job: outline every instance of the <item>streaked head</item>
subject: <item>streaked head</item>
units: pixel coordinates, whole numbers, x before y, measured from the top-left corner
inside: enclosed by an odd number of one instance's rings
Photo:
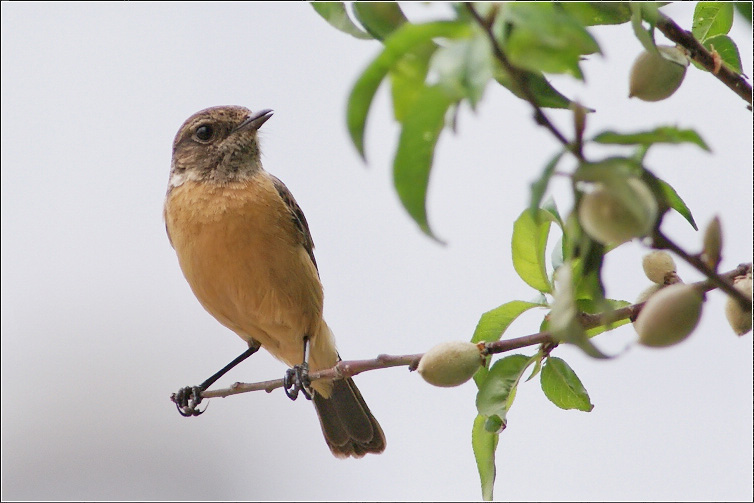
[[[202,110],[189,117],[180,128],[173,143],[173,153],[168,191],[189,180],[204,181],[220,184],[246,179],[261,169],[260,152],[257,130],[272,116],[272,111],[267,109],[252,113],[248,108],[237,106],[219,106]]]

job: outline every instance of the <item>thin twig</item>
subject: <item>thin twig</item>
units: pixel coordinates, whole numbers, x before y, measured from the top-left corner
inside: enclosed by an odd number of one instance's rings
[[[491,21],[486,20],[481,17],[470,2],[465,2],[464,5],[476,22],[485,32],[490,41],[494,55],[515,82],[523,94],[526,101],[530,103],[534,110],[535,118],[536,123],[546,128],[570,151],[578,158],[583,161],[583,157],[579,149],[574,146],[557,128],[550,120],[538,104],[535,96],[527,84],[523,72],[512,64],[500,47],[492,31],[491,25]]]
[[[742,75],[725,65],[716,69],[713,54],[696,39],[691,32],[684,30],[671,19],[660,13],[655,27],[662,32],[668,39],[685,48],[689,53],[690,57],[751,105],[752,101],[752,88]]]
[[[408,366],[410,370],[415,370],[423,353],[404,355],[389,355],[383,354],[369,360],[362,360],[340,361],[335,367],[309,373],[310,380],[329,379],[335,380],[351,377],[363,372],[399,366]],[[485,348],[489,354],[494,354],[506,352],[525,347],[543,344],[553,344],[557,342],[549,332],[540,332],[531,335],[486,343]],[[582,314],[581,322],[585,329],[606,325],[625,319],[635,320],[645,303],[639,303],[604,313],[594,314]],[[251,383],[235,383],[227,388],[202,392],[202,398],[225,397],[241,393],[263,390],[269,392],[283,386],[283,379]],[[752,263],[740,264],[737,268],[717,276],[727,281],[752,271]],[[721,287],[718,283],[710,279],[693,284],[706,292]]]
[[[740,291],[734,287],[733,278],[726,275],[719,275],[704,261],[698,256],[692,255],[688,253],[657,229],[652,237],[653,241],[653,247],[659,249],[669,249],[706,276],[710,282],[738,301],[742,309],[751,311],[752,307],[752,300],[748,298]]]

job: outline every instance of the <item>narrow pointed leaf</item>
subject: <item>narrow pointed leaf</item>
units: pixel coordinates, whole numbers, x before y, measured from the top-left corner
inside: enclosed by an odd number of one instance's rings
[[[349,96],[347,111],[347,123],[351,139],[361,156],[365,159],[364,140],[364,131],[369,110],[376,91],[391,68],[406,54],[421,45],[437,37],[448,37],[452,38],[465,35],[471,31],[467,24],[462,23],[442,21],[424,24],[404,24],[389,36],[384,42],[384,47],[380,54],[370,63],[355,83]]]
[[[575,373],[565,361],[556,357],[548,357],[544,365],[541,374],[540,381],[542,389],[549,400],[562,409],[576,409],[587,412],[591,411],[594,407],[590,400],[589,396],[583,385]]]
[[[359,28],[352,22],[347,13],[343,2],[311,2],[310,4],[318,14],[326,20],[330,25],[343,32],[360,39],[372,39],[373,37]]]
[[[472,446],[480,478],[483,501],[492,501],[493,497],[493,491],[496,473],[495,458],[495,453],[500,435],[489,432],[484,428],[486,417],[482,415],[478,415],[474,421],[472,431]]]
[[[525,282],[540,292],[550,293],[552,289],[546,269],[545,258],[545,253],[551,222],[543,210],[539,210],[543,216],[535,219],[529,210],[525,210],[514,223],[512,242],[512,254],[514,269]]]
[[[413,104],[410,112],[404,120],[393,165],[394,185],[401,201],[408,213],[426,234],[436,239],[429,226],[426,209],[426,196],[436,143],[443,128],[445,115],[452,102],[443,89],[437,86],[426,87]]]
[[[695,130],[691,129],[682,129],[664,126],[666,127],[659,127],[653,130],[634,133],[620,133],[612,131],[606,131],[595,136],[592,141],[602,144],[629,145],[651,145],[657,143],[666,143],[671,144],[690,143],[694,144],[707,151],[711,151],[709,147]]]

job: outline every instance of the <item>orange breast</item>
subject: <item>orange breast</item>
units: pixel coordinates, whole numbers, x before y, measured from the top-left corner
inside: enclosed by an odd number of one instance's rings
[[[260,174],[251,180],[222,186],[188,181],[172,190],[165,205],[166,224],[183,272],[194,293],[206,310],[222,323],[246,340],[255,339],[276,357],[291,365],[302,362],[304,334],[314,338],[327,327],[322,320],[323,291],[315,267],[298,238],[297,230],[285,205],[267,176]],[[319,349],[316,358],[326,366],[337,359],[334,345],[329,343]]]

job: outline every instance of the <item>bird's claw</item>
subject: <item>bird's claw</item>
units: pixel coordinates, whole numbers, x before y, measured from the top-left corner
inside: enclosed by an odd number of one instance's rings
[[[171,395],[171,400],[175,403],[179,413],[185,417],[197,416],[202,414],[207,409],[200,410],[196,409],[202,400],[202,396],[203,388],[198,386],[188,386],[180,389],[178,392]]]
[[[308,363],[303,363],[292,368],[287,369],[284,379],[284,390],[287,396],[292,400],[296,400],[300,391],[307,400],[312,400],[312,393],[310,389],[311,382],[308,373]]]

